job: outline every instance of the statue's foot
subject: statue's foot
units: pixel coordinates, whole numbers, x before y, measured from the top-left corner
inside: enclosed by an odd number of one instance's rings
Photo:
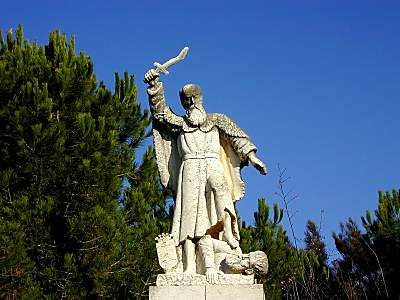
[[[189,266],[185,268],[183,272],[183,273],[188,274],[196,274],[196,268],[191,266]]]
[[[237,239],[235,238],[230,230],[225,230],[224,235],[224,239],[233,250],[239,247],[239,243]]]

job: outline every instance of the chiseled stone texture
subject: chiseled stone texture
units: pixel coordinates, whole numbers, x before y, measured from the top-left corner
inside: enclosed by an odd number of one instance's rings
[[[154,286],[150,287],[149,296],[149,300],[265,300],[262,284],[252,284],[250,285],[241,285],[237,286],[233,285],[208,285],[186,286]]]
[[[206,299],[205,292],[206,294],[205,286],[184,286],[186,287],[178,286],[151,286],[149,289],[149,300],[202,300]]]
[[[207,281],[205,275],[196,274],[174,273],[169,274],[158,274],[156,284],[158,286],[194,286],[192,285],[201,286],[210,285]],[[231,285],[254,285],[254,275],[228,274],[218,274],[217,284],[212,286]]]
[[[206,292],[205,299],[210,300],[265,300],[265,297],[262,284],[254,284],[252,285],[233,286],[231,285],[210,285],[206,286]]]

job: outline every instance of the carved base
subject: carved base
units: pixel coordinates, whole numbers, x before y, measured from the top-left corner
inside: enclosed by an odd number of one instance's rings
[[[205,275],[197,274],[173,273],[168,274],[158,274],[156,284],[158,286],[179,286],[202,285],[210,285],[207,281]],[[254,284],[254,275],[227,274],[219,274],[216,285],[249,285]]]
[[[152,300],[225,300],[265,300],[263,288],[262,284],[254,284],[248,285],[244,284],[239,286],[233,285],[203,285],[181,286],[151,286],[149,292],[149,299]]]

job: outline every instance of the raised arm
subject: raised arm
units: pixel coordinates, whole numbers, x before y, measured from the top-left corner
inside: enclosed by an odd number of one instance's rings
[[[168,106],[166,102],[164,93],[163,84],[160,80],[159,73],[154,70],[155,69],[150,69],[145,75],[144,80],[149,86],[147,90],[148,95],[149,99],[150,110],[154,119],[161,123],[165,124],[172,130],[178,130],[182,127],[183,123],[183,118],[173,113],[169,106]]]

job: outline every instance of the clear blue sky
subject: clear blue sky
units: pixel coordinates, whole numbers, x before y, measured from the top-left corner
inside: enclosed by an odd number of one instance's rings
[[[301,196],[289,206],[295,214],[294,221],[297,237],[302,239],[306,221],[309,217],[319,223],[323,209],[322,229],[332,250],[331,232],[339,230],[339,223],[350,217],[357,219],[368,209],[374,209],[377,204],[377,191],[400,187],[400,151],[399,128],[400,98],[400,1],[394,1],[139,1],[54,1],[3,1],[0,6],[1,11],[0,26],[4,31],[23,23],[26,38],[45,44],[50,31],[59,28],[69,36],[75,34],[77,47],[93,58],[98,79],[102,79],[112,89],[114,72],[128,71],[136,75],[142,106],[147,107],[143,75],[154,61],[162,61],[176,55],[182,47],[189,46],[190,50],[186,60],[173,68],[170,75],[164,78],[169,102],[176,112],[182,112],[178,100],[178,90],[186,82],[195,82],[202,86],[206,110],[210,112],[223,112],[237,122],[252,138],[259,148],[259,156],[269,165],[270,173],[265,177],[259,176],[255,170],[248,168],[243,171],[247,186],[247,195],[238,206],[240,215],[249,223],[257,206],[257,198],[265,196],[270,203],[279,199],[273,194],[277,191],[277,163],[281,164],[292,178],[288,186]]]

